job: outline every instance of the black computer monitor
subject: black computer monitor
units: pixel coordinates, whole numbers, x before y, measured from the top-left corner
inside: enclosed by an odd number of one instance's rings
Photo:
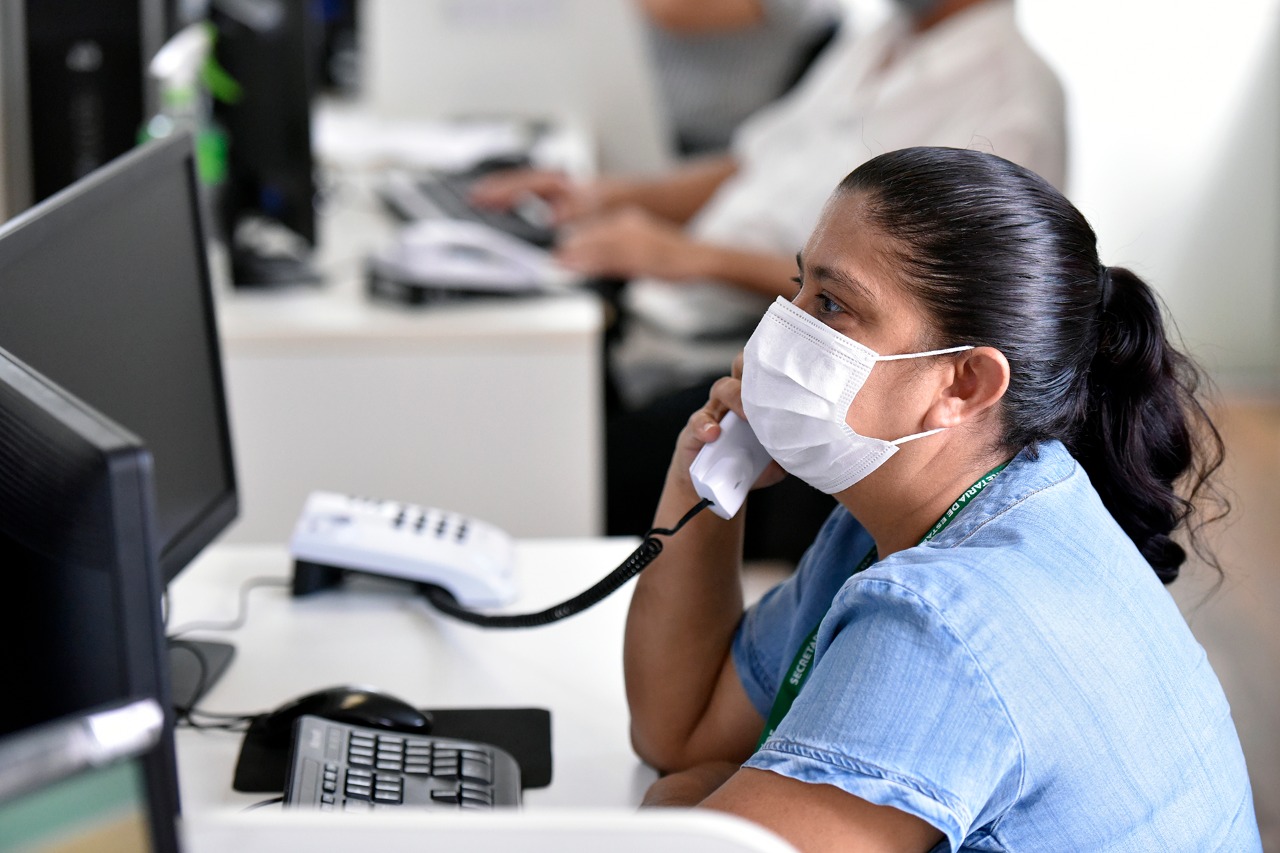
[[[164,708],[164,733],[144,769],[149,796],[162,800],[161,813],[178,814],[178,787],[160,600],[162,581],[156,547],[151,458],[138,438],[0,349],[0,584],[0,639],[3,643],[4,702],[0,702],[0,735],[23,731],[50,721],[128,699],[153,698]]]
[[[318,57],[322,25],[314,0],[211,0],[208,16],[216,31],[214,50],[216,61],[239,88],[234,101],[215,100],[213,115],[227,135],[228,167],[220,205],[220,221],[230,252],[233,279],[238,286],[256,286],[316,280],[307,258],[316,243],[315,187],[311,141],[311,107],[318,83]]]
[[[184,134],[137,148],[0,227],[0,346],[142,438],[155,459],[156,537],[161,578],[166,584],[237,516],[238,500],[194,150],[190,137]],[[188,661],[206,685],[230,649],[219,647],[216,660]]]

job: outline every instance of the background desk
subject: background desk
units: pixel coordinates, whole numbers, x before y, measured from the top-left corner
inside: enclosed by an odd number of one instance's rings
[[[634,584],[628,584],[593,609],[543,628],[508,631],[479,629],[441,616],[401,584],[362,579],[338,590],[294,600],[285,588],[262,588],[250,593],[247,623],[235,633],[202,635],[232,641],[238,650],[228,672],[200,704],[208,712],[261,712],[319,688],[346,683],[369,684],[423,707],[545,707],[552,715],[553,780],[550,787],[525,791],[526,807],[627,807],[636,805],[657,774],[637,759],[630,747],[621,660],[623,619]],[[236,611],[238,590],[246,579],[264,576],[290,577],[291,561],[281,547],[220,545],[210,551],[180,575],[170,589],[170,630],[196,620],[228,620]],[[523,593],[514,610],[539,610],[581,591],[622,561],[637,543],[624,539],[524,541],[518,544],[518,564]],[[237,733],[181,729],[176,736],[183,812],[194,814],[257,803],[270,795],[236,793],[230,785],[241,739]]]
[[[322,489],[443,507],[485,519],[518,536],[593,536],[602,531],[602,363],[603,306],[592,293],[579,292],[561,297],[469,302],[419,308],[372,302],[364,295],[362,258],[395,228],[369,188],[374,174],[342,169],[328,175],[317,262],[327,281],[320,287],[302,285],[271,291],[232,290],[223,279],[217,290],[218,314],[242,507],[241,518],[226,536],[228,542],[279,542],[287,540],[309,490]]]

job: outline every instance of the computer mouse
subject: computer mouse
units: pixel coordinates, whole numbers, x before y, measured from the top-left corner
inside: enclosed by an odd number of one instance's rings
[[[261,738],[270,745],[288,746],[291,741],[294,722],[303,715],[314,715],[337,721],[408,733],[426,734],[431,731],[433,720],[429,714],[398,698],[369,687],[350,685],[340,685],[316,691],[292,700],[269,713],[258,724]]]

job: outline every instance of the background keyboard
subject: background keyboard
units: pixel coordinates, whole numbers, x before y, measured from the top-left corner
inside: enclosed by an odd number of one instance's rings
[[[492,210],[473,207],[468,200],[468,189],[475,176],[437,173],[416,175],[401,171],[393,171],[384,176],[378,190],[383,203],[398,217],[407,221],[439,217],[479,222],[542,248],[549,248],[554,244],[556,235],[553,227],[539,220],[524,207],[508,210]]]

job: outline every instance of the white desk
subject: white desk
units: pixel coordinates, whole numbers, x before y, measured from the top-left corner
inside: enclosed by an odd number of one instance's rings
[[[508,631],[479,629],[441,616],[400,584],[370,580],[296,600],[283,588],[262,588],[250,593],[247,623],[238,632],[203,636],[230,640],[238,650],[228,672],[200,704],[206,711],[258,713],[320,688],[347,683],[370,684],[422,707],[544,707],[552,714],[553,781],[549,787],[525,791],[527,809],[634,807],[657,774],[637,759],[630,747],[621,660],[623,621],[633,583],[579,616],[542,628]],[[261,576],[290,577],[291,564],[283,547],[220,545],[199,559],[170,588],[170,630],[195,620],[229,620],[236,611],[237,592],[244,580]],[[538,610],[578,593],[619,564],[637,543],[627,539],[521,541],[518,546],[519,575],[524,592],[512,611]],[[241,736],[234,733],[180,729],[176,735],[183,812],[192,815],[253,804],[270,795],[238,793],[230,787]]]
[[[361,271],[364,254],[388,236],[393,226],[370,189],[370,173],[348,168],[331,174],[322,218],[318,264],[329,280],[321,287],[300,286],[265,292],[233,290],[222,281],[217,290],[225,375],[242,505],[241,519],[227,534],[230,542],[285,542],[309,491],[322,489],[443,507],[488,520],[519,536],[590,536],[600,533],[603,507],[601,341],[605,316],[598,298],[586,293],[543,299],[476,302],[418,308],[371,302],[365,297]]]
[[[368,683],[420,705],[434,707],[543,707],[551,710],[553,777],[550,787],[525,790],[523,809],[485,814],[428,814],[387,811],[366,815],[337,815],[273,808],[240,811],[270,795],[237,793],[230,788],[241,734],[180,729],[176,735],[185,849],[190,853],[275,853],[282,850],[340,853],[358,848],[397,853],[429,849],[475,853],[594,853],[603,849],[616,853],[795,853],[794,849],[769,831],[736,817],[704,810],[634,809],[657,774],[637,759],[630,749],[621,660],[623,623],[632,583],[584,613],[547,627],[514,631],[486,631],[440,616],[401,585],[372,580],[349,583],[344,589],[295,600],[281,587],[251,591],[247,623],[231,635],[206,634],[235,642],[238,652],[229,670],[201,704],[207,711],[264,711],[317,688],[344,683]],[[288,555],[279,547],[222,545],[210,551],[180,576],[170,589],[171,627],[190,621],[229,619],[235,612],[238,589],[248,578],[290,575]],[[526,592],[513,610],[538,610],[581,591],[624,559],[636,543],[631,539],[521,541],[518,546],[518,569]]]

